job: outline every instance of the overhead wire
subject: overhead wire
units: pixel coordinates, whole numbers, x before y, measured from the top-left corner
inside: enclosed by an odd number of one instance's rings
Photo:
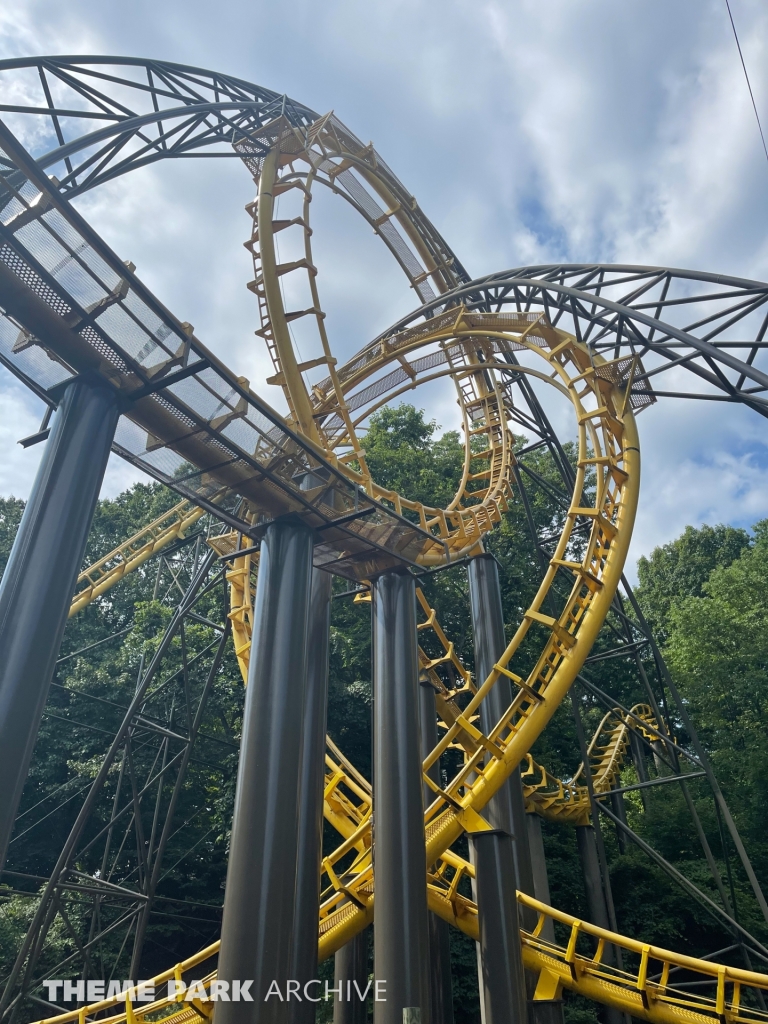
[[[766,159],[768,162],[768,148],[759,115],[753,91],[747,70],[742,50],[731,9],[729,0],[725,0],[726,6],[744,73],[759,130]]]

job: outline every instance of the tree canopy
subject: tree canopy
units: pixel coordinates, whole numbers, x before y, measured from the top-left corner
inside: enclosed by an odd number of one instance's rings
[[[763,822],[768,790],[768,738],[764,724],[768,701],[768,521],[748,532],[725,525],[694,527],[639,561],[637,599],[661,643],[671,671],[697,725],[761,879],[768,883],[768,845]],[[0,892],[0,973],[7,975],[34,907],[41,879],[49,874],[89,783],[133,693],[139,668],[156,649],[182,585],[149,561],[68,623],[7,866]],[[206,707],[199,744],[178,807],[158,892],[162,899],[149,927],[141,972],[147,977],[211,942],[217,936],[226,868],[244,690],[230,645]],[[662,869],[603,823],[619,929],[648,941],[700,956],[731,944],[730,934],[672,882]],[[457,432],[444,433],[413,406],[401,405],[372,416],[365,440],[366,459],[376,481],[417,500],[443,506],[454,496],[463,470],[463,446]],[[569,503],[552,455],[543,448],[528,453],[525,462],[526,503],[517,493],[487,546],[499,561],[507,635],[512,636],[539,583],[544,556],[533,535],[559,532]],[[371,777],[370,607],[340,596],[333,603],[330,661],[329,734],[361,772]],[[625,795],[626,815],[632,828],[717,902],[721,897],[712,881],[687,802],[678,786],[659,785],[642,797],[635,791]],[[101,556],[178,501],[173,492],[155,485],[136,485],[113,500],[99,502],[89,540],[86,564]],[[691,800],[742,922],[765,943],[766,929],[706,787],[698,780],[689,783]],[[638,680],[638,665],[654,685],[655,664],[647,647],[635,656],[608,657],[618,632],[630,630],[631,609],[599,636],[584,677],[627,705],[646,698]],[[553,905],[582,918],[588,913],[573,829],[544,821],[543,832]],[[432,577],[423,585],[444,629],[469,667],[473,657],[466,573],[460,566]],[[532,752],[555,775],[569,779],[580,763],[572,706],[565,701]],[[222,593],[211,591],[181,642],[174,641],[165,661],[169,678],[208,647],[217,636],[209,625],[227,616]],[[451,931],[456,1024],[479,1022],[474,943]],[[67,904],[71,930],[59,919],[50,937],[43,963],[54,964],[77,949],[72,932],[87,931],[93,911],[73,897]],[[0,498],[0,573],[4,567],[24,508],[21,500]],[[606,708],[581,684],[573,693],[588,733],[597,726]],[[565,1007],[568,1024],[590,1024],[600,1016],[595,1006],[570,996]],[[125,953],[116,938],[100,955],[123,961],[115,976],[126,977]],[[125,874],[140,870],[140,851],[123,852]],[[646,750],[646,772],[653,778],[668,770]],[[638,782],[637,765],[628,762],[622,772],[623,786]],[[188,552],[205,541],[192,535],[178,556],[180,567]],[[184,721],[185,707],[168,705],[169,721]],[[522,657],[534,658],[539,648],[534,630]],[[85,853],[78,868],[87,873],[100,869]],[[323,838],[327,851],[339,841],[328,824]],[[689,743],[680,722],[671,721],[679,744]],[[153,807],[141,806],[145,828],[152,829]],[[329,1008],[321,1006],[318,1020],[329,1019]],[[566,445],[565,456],[575,464],[575,453]],[[337,580],[337,595],[348,586]]]

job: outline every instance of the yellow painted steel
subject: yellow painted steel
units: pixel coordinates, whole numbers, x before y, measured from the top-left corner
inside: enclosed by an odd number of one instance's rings
[[[518,892],[518,903],[535,911],[538,920],[532,932],[521,929],[524,966],[540,976],[534,999],[555,997],[565,988],[641,1019],[664,1024],[711,1024],[713,1017],[729,1024],[757,1024],[768,1020],[768,1014],[750,1005],[746,990],[753,989],[768,993],[768,975],[691,957],[622,936],[577,919]],[[197,998],[191,1003],[183,1002],[183,992],[173,997],[163,996],[148,1004],[137,1004],[137,989],[69,1012],[41,1020],[36,1024],[74,1024],[103,1011],[115,1011],[100,1018],[101,1024],[119,1024],[160,1019],[177,1024],[214,1015],[216,1003],[207,998]],[[470,901],[430,882],[428,894],[430,909],[472,937],[478,939],[477,909]],[[209,997],[211,983],[217,979],[214,968],[219,942],[161,973],[149,982],[159,991],[173,979],[201,980]],[[637,962],[635,971],[620,970],[603,963],[606,944],[618,945],[627,955],[624,962]],[[695,975],[699,981],[712,983],[713,995],[703,994],[701,988],[675,988],[673,974],[680,969]],[[549,918],[568,939],[553,944],[542,938],[544,925]],[[468,862],[462,862],[455,874],[473,872]]]
[[[442,564],[482,550],[482,538],[500,521],[512,495],[515,462],[508,422],[515,406],[511,370],[545,381],[570,401],[575,416],[578,452],[574,488],[561,537],[537,593],[508,646],[487,679],[473,683],[420,591],[421,631],[431,630],[443,652],[434,659],[419,647],[419,666],[433,684],[445,734],[424,763],[424,780],[435,796],[424,815],[430,908],[477,939],[477,908],[457,891],[472,867],[450,849],[463,832],[487,828],[482,809],[520,764],[528,809],[562,822],[583,824],[590,807],[582,777],[589,770],[597,793],[605,793],[615,784],[633,727],[655,737],[659,728],[648,708],[637,706],[630,717],[616,710],[604,718],[589,748],[589,760],[569,783],[554,779],[528,754],[583,666],[614,598],[629,547],[639,494],[640,458],[631,391],[636,361],[628,375],[626,361],[607,362],[539,313],[480,313],[454,306],[397,334],[373,341],[340,367],[330,353],[312,259],[309,207],[314,183],[321,182],[342,194],[337,182],[352,167],[384,202],[386,212],[375,218],[363,201],[360,209],[390,246],[387,225],[396,220],[415,247],[424,272],[397,256],[421,298],[425,279],[441,293],[458,283],[450,263],[435,247],[419,211],[370,146],[364,147],[330,114],[303,132],[278,119],[268,133],[273,149],[257,166],[258,200],[248,207],[254,221],[248,247],[254,258],[253,290],[259,301],[261,331],[277,371],[270,382],[282,386],[295,427],[368,494],[416,521],[440,543],[426,546],[417,560],[422,565]],[[539,916],[534,932],[522,932],[525,965],[539,974],[536,998],[550,998],[567,988],[641,1018],[658,1022],[768,1021],[768,1015],[741,1004],[742,988],[768,989],[768,976],[690,958],[605,931],[518,894]],[[418,385],[444,376],[453,378],[464,431],[465,463],[457,495],[444,509],[429,506],[379,486],[370,476],[358,430],[374,411]],[[327,882],[319,914],[319,955],[324,960],[370,922],[374,913],[370,784],[329,740],[326,760],[324,811],[343,843],[322,861]],[[216,1004],[203,998],[175,1009],[169,999],[138,1006],[130,994],[49,1019],[63,1024],[114,1007],[114,1024],[151,1017],[180,1022],[211,1016]],[[234,558],[228,571],[233,635],[240,670],[246,680],[253,619],[253,553]],[[133,550],[134,538],[85,574],[87,585],[75,598],[79,608],[158,548],[160,531]],[[513,701],[489,735],[476,722],[479,704],[503,675],[512,683]],[[301,364],[296,358],[289,323],[306,316],[315,323],[323,355]],[[286,313],[280,279],[295,272],[306,275],[312,306]],[[450,746],[464,750],[464,764],[443,790],[426,773]],[[669,979],[677,968],[695,972],[715,983],[714,998],[675,990]],[[156,978],[157,984],[207,966],[206,985],[215,978],[210,961],[219,948],[216,944]],[[303,232],[303,258],[279,264],[275,235],[293,228]],[[616,944],[637,958],[637,972],[620,972],[602,963],[606,943]],[[290,191],[302,195],[302,215],[276,221],[275,198]],[[518,653],[525,638],[537,640],[541,652],[532,670],[522,669]],[[548,917],[569,935],[564,944],[549,944],[541,937]],[[222,555],[252,543],[234,534],[213,542]],[[448,691],[436,669],[450,661],[460,682]],[[573,581],[565,601],[551,584],[565,572]],[[310,387],[303,374],[324,364],[329,376]],[[573,530],[578,523],[590,525],[588,540],[576,546]]]
[[[184,500],[140,530],[132,537],[84,570],[78,578],[69,613],[71,617],[113,587],[122,579],[175,540],[183,539],[187,531],[205,514],[204,510],[188,501]]]
[[[439,790],[425,773],[425,783],[435,791],[435,799],[424,815],[428,864],[435,864],[465,830],[483,828],[482,809],[526,755],[574,681],[608,611],[622,572],[635,514],[639,485],[639,453],[635,423],[625,395],[608,377],[608,368],[599,363],[574,339],[565,336],[556,347],[530,345],[548,363],[573,403],[578,429],[578,456],[575,486],[565,528],[537,594],[501,659],[425,762],[425,770],[453,743],[468,735],[477,748],[445,790]],[[323,864],[334,888],[321,907],[320,946],[323,956],[335,951],[367,923],[373,913],[373,870],[365,839],[371,825],[365,821]],[[471,720],[484,696],[503,674],[513,683],[514,701],[489,736],[484,736]],[[523,639],[533,629],[538,630],[544,647],[534,668],[523,676],[516,671],[515,656]],[[563,568],[574,575],[572,590],[557,616],[543,610],[557,572]],[[582,560],[569,559],[572,528],[582,517],[593,524]],[[334,865],[360,844],[367,847],[344,872],[344,886],[334,884]],[[595,483],[591,501],[585,491],[587,467],[594,469]]]
[[[643,703],[633,707],[629,716],[617,709],[607,713],[596,730],[588,748],[589,765],[594,793],[598,796],[609,792],[618,780],[629,744],[630,730],[635,729],[651,741],[658,740],[659,734],[665,731],[662,724],[657,722],[651,708]],[[577,825],[589,824],[591,805],[588,788],[584,779],[584,767],[582,763],[572,780],[565,782],[552,776],[528,754],[521,771],[527,811],[537,813],[550,820]]]

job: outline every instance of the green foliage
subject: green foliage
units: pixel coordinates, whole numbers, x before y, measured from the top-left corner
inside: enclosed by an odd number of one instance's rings
[[[5,498],[0,497],[0,578],[4,572],[12,545],[15,536],[23,513],[25,503],[13,497]]]
[[[386,407],[372,416],[364,443],[367,464],[375,481],[383,486],[396,491],[409,499],[443,509],[454,496],[461,478],[464,456],[464,447],[457,432],[450,432],[435,438],[438,427],[435,421],[425,421],[423,412],[410,405],[402,404],[394,408]]]
[[[708,748],[760,877],[768,880],[768,847],[762,822],[768,795],[768,741],[763,724],[768,710],[768,523],[761,523],[753,536],[727,526],[688,528],[681,537],[640,560],[638,595],[645,614],[660,632],[671,669]],[[140,663],[153,656],[180,590],[151,560],[69,622],[24,796],[9,862],[10,869],[42,878],[48,874],[134,689]],[[158,908],[149,931],[142,974],[149,976],[216,938],[225,877],[244,690],[230,646],[215,682],[166,853]],[[631,845],[622,849],[611,826],[604,830],[619,928],[631,935],[696,955],[731,944],[721,926]],[[442,433],[413,406],[403,405],[372,416],[365,443],[367,462],[377,482],[424,503],[444,506],[452,499],[462,476],[463,448],[457,432]],[[557,536],[570,501],[550,453],[542,447],[524,456],[528,508],[517,492],[487,547],[499,561],[507,637],[514,633],[537,588],[544,566],[531,531]],[[328,731],[345,753],[368,778],[371,768],[370,604],[338,596],[332,606]],[[626,795],[627,818],[633,829],[718,902],[683,795],[674,785]],[[178,501],[173,493],[156,485],[138,485],[113,500],[99,503],[85,561],[100,557]],[[589,917],[573,829],[543,822],[543,833],[553,905],[582,918]],[[423,586],[446,632],[467,666],[474,664],[466,571],[457,567],[427,579]],[[693,780],[689,787],[705,833],[725,878],[731,865],[733,890],[744,925],[766,940],[747,881],[734,864],[733,850],[721,842],[719,823],[704,784]],[[571,703],[563,702],[532,752],[556,776],[569,779],[580,762]],[[36,904],[36,882],[0,888],[0,971],[6,975]],[[456,1024],[479,1024],[475,943],[452,929],[451,948]],[[589,679],[629,705],[645,698],[632,658],[608,658],[587,664]],[[3,568],[24,507],[22,501],[0,498],[0,572]],[[44,953],[46,967],[77,951],[59,918]],[[582,998],[566,996],[566,1024],[595,1024],[601,1012]],[[194,621],[185,632],[188,660],[216,638],[205,622]],[[72,926],[87,935],[91,908],[70,893],[63,897]],[[540,651],[543,632],[532,628],[516,659],[516,671],[528,669]],[[583,691],[576,694],[588,735],[597,727],[605,709]],[[593,655],[610,652],[624,626],[616,616],[596,641]],[[206,594],[199,613],[220,622],[226,613],[222,590]],[[175,640],[162,663],[164,680],[183,664],[180,642]],[[108,969],[118,957],[121,932],[102,951]],[[556,601],[564,599],[572,582],[565,572],[555,582]],[[450,750],[441,763],[446,780],[459,760]],[[326,824],[324,839],[326,853],[338,844],[339,836]],[[85,853],[77,868],[92,873],[100,866]],[[628,765],[621,776],[624,786],[638,781],[635,767]],[[136,850],[124,851],[126,873],[136,869]],[[163,707],[184,728],[184,707]],[[651,777],[665,771],[648,756],[646,768]],[[107,798],[115,791],[118,765],[107,783]],[[331,960],[320,967],[320,977],[332,979]],[[331,1005],[320,1007],[319,1021],[331,1020]],[[105,822],[96,815],[89,834],[94,837]],[[202,683],[193,670],[189,678],[193,693]],[[655,686],[653,664],[647,659],[643,666]],[[346,581],[335,581],[336,595],[348,589]],[[115,975],[127,972],[125,951]],[[566,445],[565,456],[575,464],[575,451]]]
[[[765,521],[755,526],[756,540],[752,547],[745,547],[738,558],[720,561],[700,588],[701,596],[682,595],[671,605],[666,653],[674,676],[688,700],[702,740],[710,752],[718,777],[735,809],[736,819],[749,838],[749,847],[764,878],[768,870],[768,852],[763,823],[768,791],[768,737],[765,726],[768,703],[768,540]]]
[[[714,568],[730,565],[749,546],[750,540],[747,531],[720,524],[713,527],[705,525],[698,529],[688,526],[678,539],[654,549],[649,559],[641,555],[637,565],[639,584],[636,592],[650,624],[659,637],[666,636],[670,611],[673,603],[685,597],[699,597]]]

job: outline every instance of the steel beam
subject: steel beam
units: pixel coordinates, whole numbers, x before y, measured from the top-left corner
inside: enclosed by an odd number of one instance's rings
[[[429,920],[430,1003],[433,1024],[453,1024],[454,1019],[451,974],[450,940],[448,924],[430,911]],[[423,761],[438,743],[437,720],[434,690],[428,679],[421,679],[420,684],[420,716],[421,754]],[[439,785],[440,781],[439,759],[429,770],[430,778]],[[425,807],[431,804],[434,794],[425,782],[424,787]]]
[[[0,864],[2,868],[51,682],[77,576],[82,564],[87,538],[119,416],[117,395],[109,386],[78,378],[67,387],[56,415],[0,587],[0,765]]]
[[[334,965],[335,971],[333,1024],[367,1024],[367,1001],[360,998],[360,993],[365,993],[368,983],[368,928],[366,928],[336,952]]]
[[[409,573],[387,572],[374,579],[372,586],[373,663],[373,779],[375,916],[374,923],[374,978],[386,986],[386,1000],[374,1002],[374,1024],[425,1024],[429,1022],[428,922],[421,763],[419,744],[419,705],[415,581]]]
[[[298,809],[307,665],[307,648],[313,539],[310,529],[286,517],[268,526],[261,547],[235,803],[222,925],[218,979],[228,982],[252,980],[252,1001],[220,1002],[217,1006],[217,1024],[285,1024],[288,1020],[288,1004],[274,995],[264,1000],[276,982],[284,999],[291,970],[299,823]]]
[[[318,922],[320,898],[320,866],[322,854],[324,768],[328,694],[330,610],[332,576],[319,569],[314,569],[312,575],[307,653],[308,661],[304,714],[298,809],[299,817],[298,852],[293,936],[291,978],[300,982],[303,1001],[291,1001],[290,1018],[293,1024],[314,1024],[317,1004],[303,997],[305,983],[317,978],[318,956]]]
[[[517,903],[514,879],[513,839],[501,829],[472,834],[477,878],[477,899],[483,971],[482,995],[485,1001],[485,1024],[527,1024],[526,992],[517,915]]]

